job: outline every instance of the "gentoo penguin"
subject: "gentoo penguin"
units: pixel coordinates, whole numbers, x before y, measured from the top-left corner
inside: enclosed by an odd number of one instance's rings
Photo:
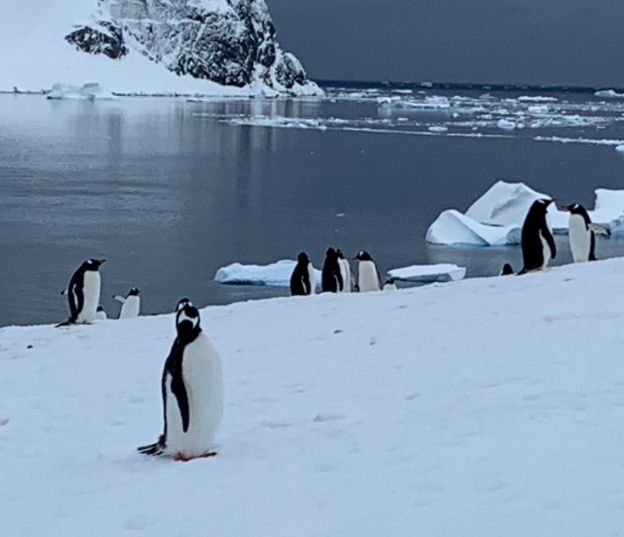
[[[315,277],[314,270],[308,256],[304,251],[298,254],[298,261],[291,276],[290,283],[290,288],[292,296],[307,295],[314,294],[315,290]]]
[[[506,275],[513,275],[514,273],[513,267],[508,263],[505,263],[499,275],[501,276]]]
[[[126,298],[118,295],[114,295],[114,299],[122,304],[118,319],[134,318],[139,316],[140,308],[140,291],[136,288],[131,288]]]
[[[382,289],[379,273],[376,265],[369,253],[365,251],[361,251],[354,257],[359,261],[358,266],[358,276],[357,283],[360,292],[378,291]]]
[[[56,326],[65,326],[71,324],[86,324],[90,323],[95,319],[98,306],[100,302],[101,279],[98,269],[107,260],[101,259],[88,259],[76,270],[71,279],[67,291],[68,299],[70,310],[70,316],[67,321]]]
[[[394,279],[392,278],[388,278],[385,283],[383,287],[383,291],[392,291],[397,290],[397,287]]]
[[[95,319],[100,320],[106,320],[107,318],[107,316],[105,311],[101,305],[98,305],[96,312],[96,314]]]
[[[338,249],[336,252],[337,255],[343,282],[343,287],[342,292],[350,293],[352,289],[352,274],[349,262],[345,257],[342,250]]]
[[[610,231],[603,226],[593,224],[585,208],[579,204],[575,203],[561,208],[570,213],[569,222],[569,242],[574,262],[576,263],[596,260],[595,251],[595,232],[610,235]]]
[[[328,248],[322,272],[322,292],[341,292],[343,289],[343,280],[337,252],[332,248]]]
[[[223,384],[221,360],[211,342],[201,329],[199,313],[189,300],[178,302],[176,317],[177,336],[165,363],[161,383],[163,403],[164,431],[156,443],[140,447],[137,451],[149,455],[167,455],[177,460],[186,461],[199,457],[207,457],[217,455],[212,450],[216,432],[222,420],[224,403],[223,398]]]
[[[524,222],[521,233],[521,242],[524,266],[522,273],[529,271],[542,269],[546,267],[551,259],[556,258],[556,248],[553,236],[548,224],[547,217],[547,212],[548,206],[555,200],[551,199],[538,199],[532,203]]]

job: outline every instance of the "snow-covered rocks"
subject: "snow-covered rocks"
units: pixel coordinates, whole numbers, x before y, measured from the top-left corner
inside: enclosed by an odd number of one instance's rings
[[[235,263],[218,269],[213,280],[223,284],[238,285],[263,285],[277,287],[288,287],[290,284],[290,279],[297,262],[293,260],[281,260],[274,263],[266,265],[256,265],[252,264],[246,265]],[[321,283],[321,271],[315,269],[316,286],[319,287]]]
[[[46,95],[47,99],[60,100],[87,100],[91,101],[98,100],[110,100],[115,99],[115,96],[109,91],[103,88],[97,83],[87,83],[80,87],[56,83]]]
[[[426,239],[430,243],[447,245],[498,246],[518,244],[524,219],[532,203],[538,198],[550,198],[550,195],[538,192],[522,183],[510,183],[499,181],[469,207],[465,214],[453,209],[443,211],[427,230]],[[620,191],[597,189],[595,211],[588,211],[593,222],[609,226],[617,231],[620,219],[624,218],[624,190]],[[550,225],[556,233],[567,233],[569,214],[559,210],[552,204],[547,212]]]
[[[415,265],[389,270],[387,275],[394,280],[413,283],[427,283],[455,281],[463,279],[466,273],[466,268],[458,266],[454,264],[437,264],[433,265]]]
[[[309,80],[302,65],[294,55],[281,49],[265,0],[176,0],[164,2],[156,0],[60,0],[50,9],[48,0],[26,0],[5,13],[0,24],[0,64],[2,68],[0,91],[16,87],[21,91],[40,91],[57,81],[78,86],[89,81],[99,81],[116,93],[137,94],[249,95],[323,95],[318,86]]]

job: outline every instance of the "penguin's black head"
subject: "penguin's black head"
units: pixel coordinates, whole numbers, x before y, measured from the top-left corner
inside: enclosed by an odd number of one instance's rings
[[[538,199],[535,203],[544,208],[544,210],[547,210],[548,206],[556,200],[549,198],[540,198],[542,199]]]
[[[98,259],[92,258],[87,260],[82,264],[85,270],[97,271],[100,267],[102,264],[106,263],[106,259]]]
[[[329,247],[326,252],[327,257],[333,258],[337,257],[336,251],[334,248],[330,247]]]
[[[364,251],[361,251],[353,258],[362,261],[372,261],[372,258],[368,252]]]
[[[298,263],[306,264],[309,263],[309,258],[306,252],[300,252],[298,255]]]
[[[389,278],[386,278],[385,284],[395,284],[395,279],[391,277],[387,277]]]
[[[192,305],[190,299],[186,298],[183,298],[179,300],[176,306],[175,311],[176,313],[182,310],[185,305],[187,304]]]
[[[200,318],[198,309],[189,302],[186,302],[177,313],[176,318],[176,327],[179,337],[186,339],[193,338],[200,330]]]
[[[561,210],[568,212],[572,214],[583,214],[584,210],[582,206],[578,203],[574,203],[569,205],[563,206],[562,205]]]
[[[343,253],[341,249],[337,249],[336,252],[336,254],[339,259],[343,259],[345,258]]]
[[[104,310],[102,306],[100,305],[98,305],[97,310],[97,312],[103,312]]]
[[[141,291],[137,288],[131,288],[128,294],[128,296],[139,296],[140,292]]]
[[[505,263],[502,269],[501,274],[502,275],[510,275],[514,274],[513,268],[509,263]]]

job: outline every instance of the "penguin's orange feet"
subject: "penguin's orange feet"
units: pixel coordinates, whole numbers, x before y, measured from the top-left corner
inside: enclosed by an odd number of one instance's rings
[[[181,453],[178,453],[173,457],[175,461],[182,462],[188,462],[194,459],[195,458],[208,458],[213,457],[217,455],[217,452],[207,452],[197,457],[189,457]]]

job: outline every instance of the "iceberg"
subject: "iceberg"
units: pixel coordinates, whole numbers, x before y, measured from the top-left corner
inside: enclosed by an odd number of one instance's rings
[[[87,100],[91,101],[98,100],[112,100],[117,98],[110,92],[97,83],[86,83],[80,87],[58,83],[56,83],[46,95],[47,99],[58,100]]]
[[[453,209],[442,212],[429,228],[426,235],[426,241],[433,244],[465,246],[502,246],[510,244],[518,244],[520,240],[520,229],[517,225],[505,226],[499,226],[483,224]]]
[[[494,185],[469,207],[465,214],[453,209],[443,211],[428,229],[426,236],[427,242],[446,245],[497,246],[520,244],[521,226],[532,203],[537,199],[551,196],[534,190],[522,183],[510,183],[499,181]],[[624,190],[595,189],[595,209],[588,212],[593,222],[609,226],[612,232],[624,231]],[[551,205],[548,211],[549,224],[555,233],[567,233],[569,214]]]
[[[290,279],[297,262],[294,260],[281,260],[274,263],[266,265],[245,265],[238,263],[234,263],[218,269],[214,278],[215,281],[223,284],[238,285],[260,285],[278,287],[289,287],[290,283]],[[315,269],[315,283],[318,288],[321,283],[321,271]]]
[[[610,90],[600,90],[595,92],[594,94],[596,97],[605,98],[624,98],[624,93],[618,93],[614,90],[612,89],[608,89]]]
[[[456,281],[464,278],[466,273],[466,268],[458,266],[454,264],[436,264],[432,265],[414,265],[406,267],[389,270],[387,275],[394,280],[415,283],[427,283]]]

